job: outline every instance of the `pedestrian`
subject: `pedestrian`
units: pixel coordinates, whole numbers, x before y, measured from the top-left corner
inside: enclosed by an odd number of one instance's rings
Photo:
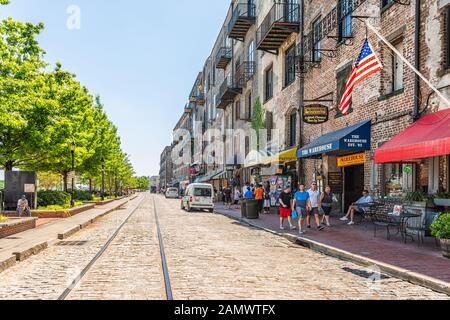
[[[296,211],[299,217],[298,223],[299,229],[299,233],[300,235],[304,234],[304,222],[307,217],[308,212],[307,208],[311,206],[309,193],[305,191],[305,185],[301,183],[299,183],[299,189],[294,195],[292,210]]]
[[[252,191],[251,192],[251,187],[249,187],[251,186],[247,187],[247,189],[244,195],[244,198],[247,200],[253,199],[254,195]]]
[[[263,210],[264,202],[264,189],[262,185],[263,184],[259,184],[255,191],[255,199],[257,200],[258,204],[258,213],[261,214]]]
[[[230,211],[232,202],[231,196],[232,192],[231,188],[227,186],[224,190],[224,195],[225,201],[224,199],[225,205],[225,209]]]
[[[267,184],[264,191],[264,211],[266,214],[270,214],[270,209],[271,205],[270,198],[270,185],[268,182]]]
[[[17,209],[19,217],[20,219],[22,216],[23,212],[26,212],[27,216],[30,217],[31,217],[31,212],[28,201],[25,195],[21,195],[23,196],[18,200],[17,207]]]
[[[241,192],[238,190],[240,189],[236,187],[235,189],[234,196],[234,203],[235,209],[239,209],[239,203],[241,196]]]
[[[309,197],[310,205],[308,209],[307,220],[307,228],[310,229],[311,227],[311,216],[314,215],[314,217],[317,228],[318,231],[322,231],[324,228],[320,223],[321,206],[320,197],[320,193],[318,189],[316,181],[311,184],[311,188],[307,191],[309,193]]]
[[[284,221],[287,217],[289,224],[291,230],[295,230],[296,228],[297,227],[293,226],[291,217],[292,213],[292,204],[291,189],[290,187],[286,187],[282,193],[281,193],[279,198],[280,210],[280,230],[284,230]]]
[[[250,188],[250,183],[248,182],[246,182],[242,189],[242,195],[244,196],[248,190],[249,186]]]
[[[333,200],[333,194],[330,186],[326,186],[325,190],[321,195],[320,202],[321,200],[321,206],[324,214],[324,218],[327,227],[331,227],[330,220],[330,215],[332,210]],[[322,222],[323,224],[323,219]]]

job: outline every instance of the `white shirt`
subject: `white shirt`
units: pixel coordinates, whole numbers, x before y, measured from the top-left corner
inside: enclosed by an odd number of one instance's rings
[[[314,191],[311,189],[310,189],[307,191],[309,194],[311,206],[313,208],[318,208],[318,205],[320,197],[320,191],[318,190]]]

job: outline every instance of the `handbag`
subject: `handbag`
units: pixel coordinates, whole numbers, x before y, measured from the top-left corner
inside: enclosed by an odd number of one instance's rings
[[[299,218],[298,214],[296,210],[293,210],[291,214],[292,218],[294,219],[298,219]]]

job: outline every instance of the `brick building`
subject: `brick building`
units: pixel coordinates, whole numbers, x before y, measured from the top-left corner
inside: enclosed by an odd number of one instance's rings
[[[160,189],[164,189],[168,187],[169,186],[171,186],[173,177],[172,168],[172,160],[171,156],[172,152],[172,147],[170,146],[166,146],[162,153],[160,157],[160,164],[159,181],[159,185]]]

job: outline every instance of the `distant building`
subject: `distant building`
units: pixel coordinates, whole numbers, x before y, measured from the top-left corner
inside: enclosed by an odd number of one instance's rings
[[[167,146],[162,153],[160,159],[160,165],[159,186],[161,188],[165,188],[171,185],[172,183],[173,178],[172,163],[172,158],[171,154],[172,152],[172,148],[171,146]]]

